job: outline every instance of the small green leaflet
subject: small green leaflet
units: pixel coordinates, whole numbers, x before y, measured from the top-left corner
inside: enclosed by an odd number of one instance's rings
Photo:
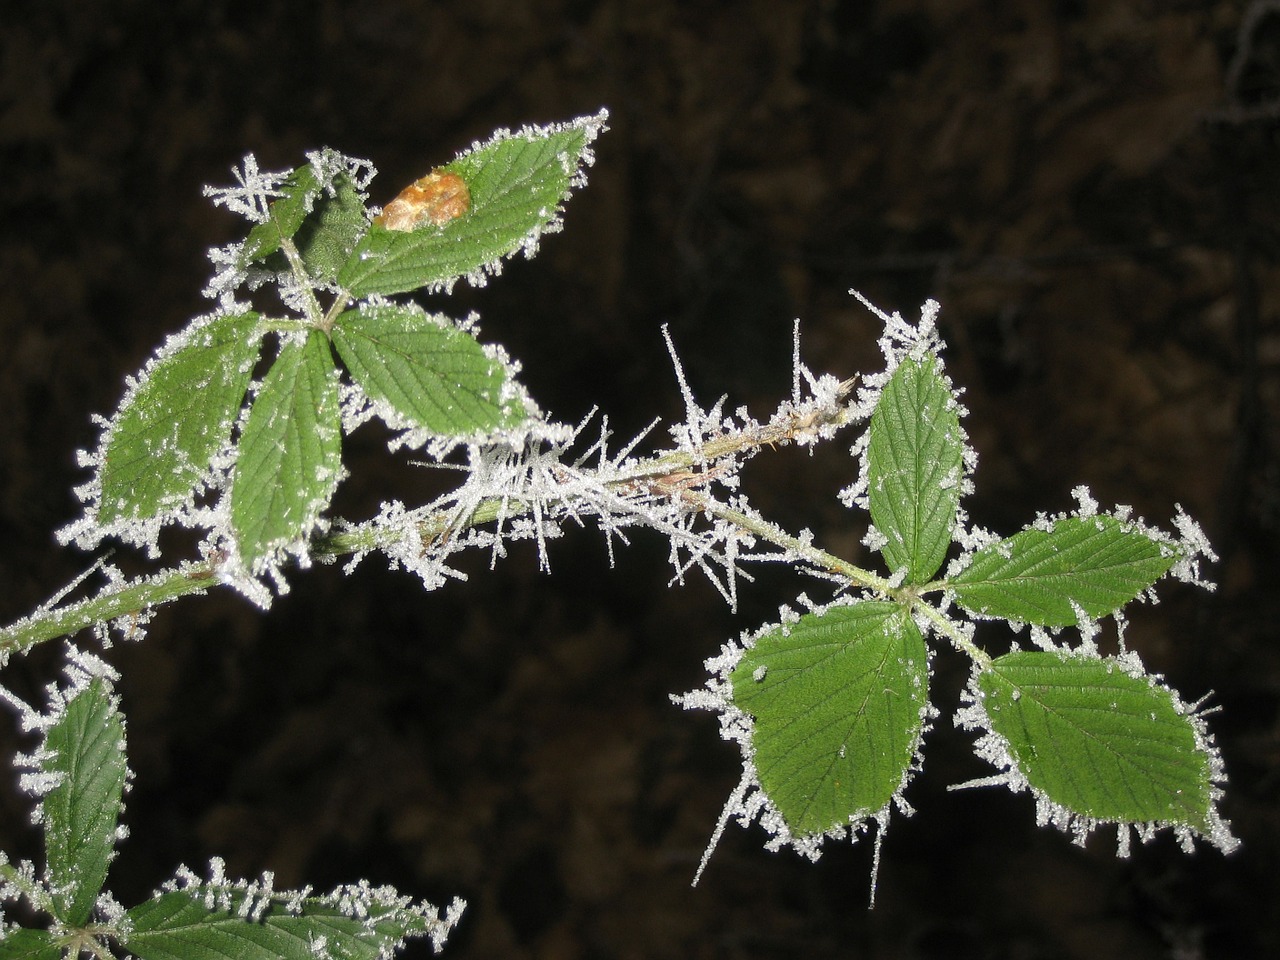
[[[1179,558],[1175,545],[1106,514],[1084,517],[1069,517],[1056,521],[1049,530],[1029,528],[1004,541],[986,546],[975,554],[970,564],[948,583],[958,603],[974,613],[1045,626],[1069,626],[1078,623],[1077,607],[1092,619],[1112,614],[1157,582]]]
[[[922,360],[904,358],[883,390],[871,420],[867,462],[869,508],[875,526],[888,541],[881,550],[892,572],[905,567],[907,584],[923,584],[940,568],[951,541],[963,480],[964,439],[951,389],[939,373],[936,358],[931,355]]]
[[[241,253],[244,264],[261,260],[280,249],[282,241],[293,237],[303,223],[312,199],[319,193],[320,187],[312,165],[308,164],[294,170],[280,186],[281,196],[269,205],[270,218],[254,226],[249,233]]]
[[[264,261],[269,269],[281,274],[290,268],[280,249],[285,239],[293,241],[312,281],[331,282],[368,225],[364,196],[357,188],[350,173],[352,161],[329,148],[311,156],[313,162],[293,170],[280,186],[281,196],[269,205],[269,219],[253,226],[240,253],[242,266]],[[347,166],[347,171],[333,174],[330,186],[323,185],[315,172],[318,164],[322,167]]]
[[[142,960],[202,960],[225,957],[240,960],[372,960],[389,956],[409,938],[426,935],[442,943],[449,924],[421,912],[371,903],[364,918],[339,909],[340,896],[297,898],[287,910],[282,898],[257,898],[255,903],[242,891],[198,888],[163,893],[128,911],[127,933],[120,935],[122,947]]]
[[[113,855],[125,781],[124,722],[107,682],[98,677],[71,700],[60,719],[49,729],[45,745],[51,756],[42,764],[45,772],[61,774],[61,782],[42,799],[43,821],[52,905],[58,920],[67,927],[79,927],[89,920]]]
[[[507,377],[501,364],[487,356],[475,338],[440,318],[431,318],[418,307],[383,305],[344,312],[337,320],[332,333],[334,345],[353,378],[371,398],[388,404],[412,425],[446,436],[466,436],[515,425],[524,417],[523,405],[503,396]]]
[[[174,339],[145,370],[139,384],[127,398],[109,432],[100,473],[102,490],[97,519],[103,527],[120,520],[148,519],[182,506],[209,468],[210,460],[228,441],[259,353],[258,313],[221,314]]]
[[[731,675],[734,704],[754,718],[754,760],[761,786],[794,835],[813,835],[872,816],[885,808],[903,786],[921,738],[927,699],[928,661],[924,640],[908,613],[899,604],[867,601],[803,616],[798,622],[763,635],[745,653]]]
[[[581,165],[590,161],[589,145],[604,128],[605,111],[596,115],[545,128],[528,128],[513,134],[502,132],[441,168],[461,176],[470,190],[471,206],[467,214],[440,227],[426,226],[407,233],[371,227],[338,275],[338,283],[355,297],[406,292],[420,288],[446,285],[460,278],[495,272],[502,259],[521,249],[531,254],[539,234],[558,225],[563,202],[582,181]]]
[[[367,214],[362,195],[357,191],[348,175],[338,175],[333,184],[334,196],[323,194],[316,197],[313,211],[304,220],[292,238],[312,280],[320,282],[331,282],[346,262],[353,248],[368,226]]]
[[[1007,741],[1014,764],[1034,789],[1073,814],[1099,821],[1180,825],[1210,835],[1213,821],[1210,756],[1198,741],[1193,719],[1176,708],[1173,693],[1146,677],[1130,675],[1116,660],[1075,656],[1068,653],[1020,651],[997,658],[977,679],[992,729]]]
[[[241,559],[252,570],[278,549],[293,546],[310,534],[333,495],[341,475],[341,429],[338,376],[328,341],[323,332],[312,330],[304,341],[288,341],[281,349],[253,403],[239,446],[239,454],[232,478],[231,517]]]

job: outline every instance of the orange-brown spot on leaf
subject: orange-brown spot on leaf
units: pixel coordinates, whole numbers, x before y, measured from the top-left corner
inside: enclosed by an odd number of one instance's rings
[[[375,225],[391,230],[406,232],[414,230],[426,223],[441,226],[464,215],[470,209],[470,194],[466,182],[457,174],[437,169],[416,181],[398,194],[373,221]]]

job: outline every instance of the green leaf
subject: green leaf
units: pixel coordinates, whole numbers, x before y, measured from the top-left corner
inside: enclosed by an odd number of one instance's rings
[[[927,695],[927,650],[919,630],[901,606],[885,602],[864,602],[803,616],[798,622],[761,636],[745,654],[731,675],[734,702],[754,719],[754,760],[761,786],[794,834],[819,834],[879,812],[902,787],[921,738]]]
[[[285,240],[292,240],[311,279],[320,282],[332,281],[349,256],[356,242],[369,226],[363,195],[357,188],[351,172],[359,163],[328,148],[310,156],[313,162],[293,170],[280,186],[280,197],[269,205],[269,219],[253,226],[240,253],[241,267],[262,261],[268,269],[279,274],[291,269],[281,249]],[[318,176],[317,169],[325,169],[325,174]]]
[[[140,383],[129,393],[108,433],[101,471],[101,496],[97,521],[104,526],[120,520],[148,519],[181,506],[208,471],[211,459],[228,441],[259,353],[258,313],[222,314],[170,340],[144,372]]]
[[[1067,626],[1077,624],[1077,606],[1092,618],[1108,615],[1123,607],[1162,577],[1178,559],[1174,545],[1108,515],[1061,518],[1048,530],[1031,528],[977,551],[969,565],[948,583],[960,605],[975,613],[1046,626]]]
[[[325,897],[293,898],[258,896],[233,888],[204,887],[163,893],[128,911],[128,933],[119,937],[124,948],[142,960],[301,960],[375,960],[392,955],[408,938],[426,935],[441,945],[453,923],[436,918],[431,911],[410,907],[404,899],[392,900],[381,891],[357,888]]]
[[[18,928],[0,932],[0,960],[62,960],[63,948],[56,938],[48,931],[36,929]]]
[[[513,425],[523,419],[523,406],[505,393],[507,374],[501,364],[487,356],[474,337],[416,308],[386,305],[345,312],[338,318],[332,333],[335,346],[355,381],[371,398],[389,405],[396,415],[413,425],[441,435],[468,435]]]
[[[332,281],[346,262],[358,240],[368,228],[368,218],[362,195],[356,189],[349,176],[340,175],[334,179],[332,196],[323,193],[315,198],[313,211],[308,215],[292,238],[312,279],[324,282]]]
[[[231,518],[242,561],[251,569],[280,548],[296,546],[312,532],[333,494],[341,476],[341,430],[338,377],[327,339],[321,331],[310,331],[305,341],[290,341],[283,346],[255,398],[239,446],[239,454],[232,479]]]
[[[254,226],[248,236],[241,252],[242,262],[247,264],[261,260],[280,249],[282,241],[293,237],[301,226],[309,211],[312,201],[321,189],[313,166],[308,164],[294,170],[281,185],[281,197],[269,205],[269,219]]]
[[[1193,718],[1178,709],[1172,692],[1145,676],[1133,676],[1115,659],[1084,658],[1066,653],[1019,651],[998,658],[977,679],[992,729],[1007,741],[1013,764],[1035,790],[1072,814],[1099,821],[1174,824],[1210,834],[1213,822],[1211,758],[1197,737]]]
[[[867,464],[869,509],[875,526],[888,541],[881,549],[892,572],[905,567],[907,584],[924,584],[940,567],[950,544],[963,480],[964,439],[951,389],[938,371],[936,358],[929,356],[922,360],[904,358],[883,391],[871,420]]]
[[[492,140],[465,153],[441,169],[458,174],[467,184],[472,204],[468,213],[441,226],[426,225],[409,232],[371,227],[340,272],[337,282],[355,297],[405,292],[422,287],[446,286],[461,277],[475,278],[498,271],[501,259],[521,249],[532,256],[539,234],[555,227],[571,188],[584,182],[579,166],[590,161],[589,145],[604,127],[605,112],[545,128],[529,128],[513,133],[501,130]]]
[[[50,752],[42,768],[62,779],[42,800],[43,819],[52,908],[59,921],[69,927],[80,927],[89,919],[113,856],[126,772],[124,720],[116,707],[109,683],[97,678],[68,703],[62,716],[48,731],[45,747]]]

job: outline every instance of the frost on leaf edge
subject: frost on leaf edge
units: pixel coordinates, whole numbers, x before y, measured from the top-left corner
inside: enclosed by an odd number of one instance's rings
[[[168,336],[165,341],[149,358],[139,374],[126,376],[125,394],[110,419],[97,414],[92,418],[100,428],[98,443],[92,451],[82,449],[77,452],[77,465],[94,470],[91,478],[72,490],[85,507],[84,515],[54,532],[61,545],[74,544],[83,549],[93,549],[104,540],[113,537],[144,550],[147,556],[153,559],[159,556],[158,538],[162,529],[171,524],[192,528],[208,528],[215,525],[213,515],[208,508],[197,505],[199,499],[224,487],[236,442],[235,433],[245,407],[244,398],[234,416],[226,437],[201,474],[182,499],[176,499],[149,518],[124,517],[107,524],[100,523],[98,518],[102,497],[102,472],[108,449],[122,420],[130,411],[139,394],[146,388],[155,369],[193,344],[200,332],[220,319],[254,312],[248,304],[223,304],[216,310],[196,317],[183,329]]]
[[[978,458],[962,422],[969,412],[960,400],[963,391],[955,386],[948,375],[942,354],[945,346],[936,325],[941,305],[930,298],[921,306],[919,322],[906,321],[899,312],[887,313],[875,306],[857,290],[848,291],[885,325],[877,343],[885,361],[884,370],[863,376],[857,389],[853,419],[864,421],[866,425],[850,448],[850,455],[856,460],[858,472],[855,480],[839,492],[839,500],[846,507],[870,514],[869,488],[870,484],[868,451],[870,446],[871,420],[884,390],[902,363],[907,360],[922,361],[927,357],[932,357],[936,374],[946,385],[957,417],[962,455],[956,515],[953,522],[952,540],[964,540],[968,517],[963,505],[964,498],[972,494],[974,489],[972,478],[977,468]],[[888,541],[884,535],[870,523],[862,543],[878,554]]]
[[[397,922],[406,928],[403,935],[383,945],[377,956],[387,959],[410,938],[425,936],[430,939],[434,952],[439,953],[461,918],[468,902],[455,896],[444,910],[427,901],[416,902],[389,885],[376,886],[365,880],[337,886],[327,893],[319,893],[309,888],[276,890],[272,871],[264,872],[259,880],[228,879],[222,858],[210,859],[207,879],[202,879],[187,866],[179,866],[172,877],[152,893],[153,901],[168,894],[181,893],[210,911],[232,912],[247,923],[259,923],[268,910],[275,906],[290,916],[305,916],[308,904],[334,910],[348,918],[359,921],[373,931],[379,922]],[[313,954],[321,960],[335,957],[322,943],[313,944]]]
[[[501,275],[504,261],[522,251],[527,260],[536,256],[541,236],[562,232],[564,203],[587,183],[587,169],[595,164],[595,155],[591,144],[607,129],[608,109],[602,107],[596,114],[577,117],[572,120],[543,125],[525,124],[518,129],[498,128],[485,140],[476,140],[468,147],[458,152],[442,169],[446,169],[477,152],[505,141],[522,140],[529,142],[546,139],[571,130],[581,130],[584,136],[582,149],[575,158],[563,153],[560,158],[564,171],[569,177],[567,187],[555,209],[548,212],[548,218],[529,231],[515,248],[463,274],[429,282],[410,291],[425,294],[450,293],[458,280],[464,280],[474,288],[486,287],[489,278]],[[370,210],[371,218],[380,208]]]
[[[1199,837],[1227,855],[1239,847],[1240,842],[1230,831],[1230,821],[1222,818],[1218,809],[1227,780],[1224,761],[1200,709],[1204,700],[1188,705],[1174,688],[1162,682],[1160,675],[1147,673],[1136,653],[1130,651],[1104,658],[1096,649],[1057,650],[1061,655],[1081,659],[1113,662],[1133,678],[1142,680],[1170,695],[1173,710],[1189,722],[1197,749],[1208,759],[1208,831],[1202,831],[1187,824],[1170,821],[1138,822],[1108,818],[1096,818],[1075,812],[1030,783],[1015,762],[1009,740],[997,732],[986,709],[979,684],[985,667],[975,662],[953,721],[958,728],[979,734],[972,747],[974,755],[997,768],[997,774],[949,786],[949,791],[1000,785],[1015,794],[1029,790],[1035,802],[1037,826],[1050,826],[1070,836],[1073,843],[1083,848],[1092,832],[1109,823],[1117,826],[1117,857],[1128,858],[1133,836],[1145,845],[1162,831],[1171,829],[1184,853],[1194,853],[1194,838]]]
[[[719,654],[707,659],[704,664],[710,675],[702,689],[671,697],[672,701],[687,710],[704,709],[719,713],[720,735],[723,740],[736,743],[741,751],[743,766],[741,778],[727,799],[692,881],[696,887],[729,821],[734,818],[744,830],[756,819],[770,836],[763,846],[772,853],[788,846],[811,861],[820,859],[824,842],[848,839],[851,844],[875,828],[875,844],[871,874],[870,899],[874,903],[881,849],[894,810],[909,818],[915,811],[903,794],[923,765],[922,744],[938,712],[926,698],[921,710],[921,724],[913,747],[911,760],[904,767],[900,782],[881,809],[852,814],[847,822],[817,833],[795,835],[762,786],[754,764],[754,719],[734,703],[731,676],[746,653],[753,648],[760,638],[798,623],[802,615],[786,606],[780,608],[780,619],[725,643]],[[799,599],[807,615],[820,616],[837,607],[857,605],[860,599],[846,596],[824,605],[815,605],[802,595]]]

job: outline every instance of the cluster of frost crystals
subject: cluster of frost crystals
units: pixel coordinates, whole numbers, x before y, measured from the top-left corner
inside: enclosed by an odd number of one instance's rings
[[[735,597],[738,553],[751,543],[740,532],[698,521],[698,513],[660,478],[649,480],[639,470],[631,452],[649,430],[644,431],[615,453],[610,450],[608,420],[602,420],[599,437],[580,454],[574,451],[593,414],[574,427],[536,420],[527,421],[511,433],[464,446],[465,464],[456,468],[465,477],[457,488],[412,511],[399,502],[385,503],[377,519],[346,531],[362,534],[388,556],[393,565],[415,573],[429,590],[464,576],[448,563],[453,555],[470,547],[488,550],[493,565],[507,554],[507,543],[532,540],[537,545],[540,569],[550,569],[548,542],[561,536],[565,526],[595,526],[605,537],[612,565],[614,541],[628,543],[628,531],[636,526],[656,531],[670,539],[677,580],[692,568],[702,569],[732,603]],[[686,479],[703,489],[720,475],[690,473]],[[358,563],[364,554],[356,553],[351,563]]]
[[[1194,852],[1194,840],[1198,835],[1225,854],[1237,849],[1240,841],[1230,832],[1230,822],[1221,818],[1218,807],[1227,778],[1221,754],[1203,718],[1200,704],[1186,704],[1174,689],[1162,683],[1160,676],[1147,673],[1137,655],[1131,651],[1110,659],[1126,673],[1167,693],[1176,712],[1187,718],[1194,733],[1196,750],[1208,758],[1210,807],[1207,828],[1203,832],[1183,823],[1161,821],[1145,822],[1102,820],[1073,810],[1057,802],[1030,782],[1019,767],[1009,741],[996,731],[986,708],[980,681],[984,668],[976,662],[954,718],[957,727],[980,734],[974,744],[974,753],[997,768],[998,774],[953,785],[949,789],[956,790],[992,786],[1004,787],[1014,794],[1029,790],[1035,800],[1037,826],[1051,826],[1069,835],[1075,844],[1083,846],[1092,832],[1110,822],[1117,826],[1117,855],[1122,858],[1129,857],[1133,836],[1143,843],[1150,842],[1160,830],[1172,830],[1184,852]],[[1095,657],[1093,653],[1074,654]]]
[[[464,912],[467,902],[456,897],[443,910],[427,902],[416,902],[388,885],[377,886],[363,880],[353,884],[341,885],[324,894],[308,888],[276,890],[272,872],[266,872],[257,880],[234,880],[226,875],[225,863],[219,858],[210,860],[207,878],[202,878],[186,866],[180,866],[173,877],[152,895],[157,898],[176,891],[187,895],[211,912],[224,913],[248,923],[259,924],[274,914],[302,918],[317,916],[317,930],[310,933],[310,953],[318,960],[346,960],[350,951],[341,941],[351,936],[332,930],[326,935],[317,931],[330,928],[323,918],[328,910],[360,923],[359,937],[363,946],[375,945],[378,960],[389,960],[409,938],[425,936],[431,941],[435,953],[439,953]]]
[[[671,701],[687,710],[708,710],[718,713],[721,739],[737,744],[742,754],[742,776],[727,800],[701,858],[692,883],[696,886],[731,819],[745,829],[757,821],[769,836],[763,847],[771,853],[789,847],[813,862],[819,859],[826,840],[856,842],[861,836],[875,830],[875,846],[871,873],[870,898],[874,902],[882,844],[894,810],[909,817],[916,811],[905,799],[904,790],[922,765],[921,743],[937,711],[931,706],[924,707],[922,728],[913,756],[889,802],[884,807],[817,834],[794,834],[763,788],[754,761],[754,719],[734,703],[731,677],[744,656],[760,638],[799,621],[800,614],[786,606],[780,609],[780,621],[743,634],[738,640],[724,643],[719,654],[704,661],[709,677],[702,689],[671,696]],[[853,598],[845,597],[823,606],[813,604],[803,595],[798,599],[808,613],[819,615],[836,606],[857,603]]]
[[[565,526],[596,526],[606,538],[611,565],[615,540],[628,544],[627,532],[637,526],[658,532],[668,538],[675,583],[694,570],[702,572],[735,608],[742,560],[803,561],[790,553],[756,553],[756,538],[733,522],[709,515],[705,507],[721,490],[730,492],[727,504],[738,513],[760,519],[742,497],[734,496],[742,463],[763,443],[779,439],[810,442],[827,437],[846,420],[845,397],[851,384],[830,376],[816,377],[795,357],[792,395],[765,425],[739,410],[736,417],[723,414],[724,397],[705,410],[695,399],[669,336],[665,336],[685,409],[685,419],[669,428],[676,447],[649,459],[637,459],[632,453],[652,430],[656,421],[614,451],[607,418],[602,418],[598,437],[578,453],[580,441],[595,417],[595,410],[574,427],[543,420],[515,381],[516,365],[507,366],[514,401],[523,403],[530,416],[516,428],[487,435],[481,442],[419,434],[408,428],[391,445],[419,445],[439,469],[456,469],[463,478],[458,488],[413,511],[398,502],[387,503],[374,521],[344,530],[369,542],[370,549],[354,554],[353,565],[373,548],[386,552],[393,565],[416,573],[430,590],[462,575],[447,562],[454,553],[472,547],[490,550],[492,563],[505,555],[508,541],[535,540],[541,569],[549,569],[548,541],[560,536]],[[354,390],[344,397],[344,418],[348,429],[376,415],[397,426],[396,415]],[[466,464],[444,463],[445,458],[462,451]],[[506,365],[505,354],[492,354]]]

